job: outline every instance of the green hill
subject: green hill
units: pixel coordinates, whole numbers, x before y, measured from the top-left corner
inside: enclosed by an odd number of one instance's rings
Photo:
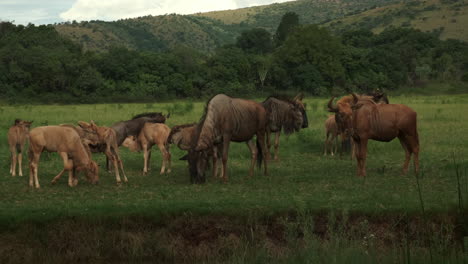
[[[411,27],[426,32],[439,31],[441,40],[450,38],[468,41],[468,31],[465,29],[468,24],[468,1],[464,0],[427,0],[425,1],[407,1],[377,8],[326,23],[324,25],[336,31],[363,28],[371,30],[375,33],[378,33],[389,27]]]
[[[54,26],[59,33],[70,38],[74,41],[80,43],[86,50],[106,50],[112,46],[124,46],[130,49],[158,51],[170,49],[180,45],[184,45],[202,51],[209,52],[222,45],[233,42],[242,30],[257,27],[265,28],[273,34],[285,12],[296,12],[300,17],[302,24],[320,23],[384,5],[397,2],[396,0],[364,0],[360,1],[350,0],[301,0],[291,2],[216,12],[200,13],[192,15],[177,15],[173,14],[160,16],[148,16],[131,19],[119,20],[114,22],[94,21],[75,23],[64,23]]]

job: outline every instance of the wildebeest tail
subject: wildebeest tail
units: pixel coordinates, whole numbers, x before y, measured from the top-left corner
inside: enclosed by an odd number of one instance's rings
[[[257,138],[256,142],[257,150],[257,164],[258,168],[261,168],[263,160],[264,156],[263,158],[263,153],[259,139]]]

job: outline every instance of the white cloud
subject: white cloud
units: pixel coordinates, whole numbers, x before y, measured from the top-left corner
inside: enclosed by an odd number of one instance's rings
[[[76,0],[72,7],[66,11],[61,13],[60,17],[65,20],[114,20],[124,18],[129,18],[148,15],[161,15],[170,13],[185,14],[191,14],[199,12],[233,9],[260,4],[267,4],[275,2],[284,2],[292,0],[259,0],[255,1],[239,0],[157,0],[109,0],[105,1],[87,0]]]
[[[0,15],[0,20],[11,21],[15,21],[16,24],[21,24],[25,25],[31,22],[31,23],[35,23],[38,21],[50,18],[52,16],[46,11],[48,10],[41,8],[37,8],[39,9],[33,9],[26,11],[11,11],[7,13]]]

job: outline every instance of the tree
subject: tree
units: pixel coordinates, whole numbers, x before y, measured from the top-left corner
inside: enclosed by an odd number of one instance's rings
[[[282,45],[290,33],[291,34],[294,30],[294,29],[298,27],[299,23],[299,16],[294,12],[288,12],[284,14],[278,27],[275,34],[275,42],[276,46],[278,46]]]
[[[243,31],[237,39],[236,46],[249,53],[260,54],[264,54],[272,52],[273,48],[272,38],[270,33],[264,29],[260,28],[254,28],[254,29]]]

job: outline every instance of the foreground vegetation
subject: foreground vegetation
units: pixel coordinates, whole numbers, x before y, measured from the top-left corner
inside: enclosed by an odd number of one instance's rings
[[[407,104],[418,112],[421,147],[420,159],[422,172],[418,180],[413,174],[400,175],[404,154],[398,141],[389,143],[369,142],[368,177],[363,179],[355,177],[355,163],[348,158],[323,157],[324,121],[328,114],[324,109],[326,98],[307,98],[310,128],[281,140],[280,161],[270,163],[270,175],[265,177],[258,170],[253,178],[247,178],[250,155],[245,144],[232,143],[229,159],[229,181],[226,185],[210,177],[205,185],[190,185],[186,162],[177,160],[184,153],[172,146],[173,173],[159,176],[161,154],[154,149],[151,163],[152,169],[147,177],[141,175],[143,156],[121,149],[129,183],[117,186],[113,175],[103,171],[104,155],[94,154],[93,158],[101,164],[100,185],[89,185],[82,176],[77,188],[69,188],[65,179],[53,186],[48,183],[61,169],[62,163],[58,155],[43,153],[39,167],[40,190],[33,190],[27,186],[28,176],[14,177],[8,176],[9,156],[6,139],[0,142],[0,154],[2,177],[0,188],[0,241],[10,241],[0,247],[7,261],[30,258],[79,260],[88,259],[130,258],[140,259],[146,257],[163,260],[173,259],[215,262],[222,260],[234,262],[278,260],[293,261],[345,261],[350,258],[373,263],[377,258],[383,262],[403,261],[407,258],[425,263],[430,259],[463,261],[460,249],[467,231],[465,214],[468,203],[467,116],[468,94],[455,96],[408,96],[390,97],[391,102]],[[198,121],[205,102],[178,101],[173,103],[24,106],[1,106],[0,130],[4,135],[15,118],[34,119],[33,126],[74,123],[79,120],[92,120],[101,125],[108,125],[141,112],[152,111],[172,112],[168,125]],[[58,249],[44,241],[54,241]]]

